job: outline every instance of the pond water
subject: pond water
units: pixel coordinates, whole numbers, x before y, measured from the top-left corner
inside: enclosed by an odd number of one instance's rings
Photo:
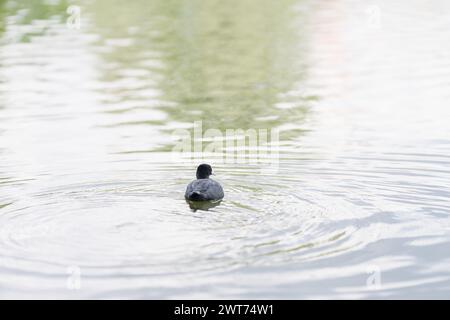
[[[450,2],[445,0],[382,1],[218,0],[199,1],[167,0],[23,1],[0,0],[0,298],[431,298],[450,298]],[[197,162],[174,157],[174,130],[191,128],[200,119],[204,129],[279,129],[277,170],[264,170],[264,164],[211,162],[217,178],[225,188],[225,198],[220,205],[206,210],[191,210],[183,198],[185,187],[194,177]]]

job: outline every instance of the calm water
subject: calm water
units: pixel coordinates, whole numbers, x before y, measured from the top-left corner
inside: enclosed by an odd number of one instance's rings
[[[450,298],[450,2],[446,0],[362,1],[231,0],[185,1],[180,0],[0,1],[0,298],[407,298]],[[222,204],[207,211],[192,211],[183,199],[185,186],[194,176],[195,164],[173,159],[173,129],[190,127],[201,118],[204,128],[277,128],[281,131],[279,173],[261,170],[259,165],[212,163],[227,195]],[[81,29],[68,29],[66,10],[71,3],[81,7]]]

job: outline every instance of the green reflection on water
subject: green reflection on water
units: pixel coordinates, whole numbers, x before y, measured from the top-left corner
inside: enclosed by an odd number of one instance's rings
[[[53,1],[25,0],[16,0],[12,1],[0,0],[0,35],[6,30],[6,17],[14,17],[14,24],[21,25],[27,25],[32,26],[21,33],[19,38],[14,40],[20,42],[30,42],[32,36],[39,36],[45,34],[49,29],[49,25],[46,25],[45,21],[52,20],[57,23],[64,23],[67,18],[66,10],[69,5],[69,1],[65,0]],[[36,21],[44,22],[45,23],[35,24]]]
[[[102,83],[136,80],[135,87],[122,86],[106,87],[99,89],[111,107],[105,111],[117,116],[117,123],[109,127],[136,125],[158,126],[166,135],[171,132],[163,127],[168,123],[192,123],[197,120],[203,120],[203,129],[216,128],[223,131],[230,129],[272,128],[290,124],[289,129],[281,132],[280,138],[287,141],[302,134],[302,123],[308,112],[308,102],[311,97],[306,97],[298,90],[292,93],[291,89],[300,87],[306,73],[303,54],[306,41],[296,22],[304,18],[293,7],[300,1],[294,0],[207,0],[136,0],[132,1],[112,0],[82,1],[78,2],[22,0],[5,6],[5,0],[0,0],[3,10],[0,14],[0,31],[5,28],[5,16],[20,16],[15,23],[30,24],[36,20],[60,19],[63,24],[67,18],[66,8],[71,4],[80,5],[82,10],[82,31],[100,36],[92,48],[102,61],[97,67]],[[166,119],[142,118],[124,122],[121,115],[136,108],[153,109],[166,115]],[[45,32],[45,28],[37,28],[24,32],[20,41],[29,41],[30,37]],[[145,93],[150,91],[157,92],[158,104],[149,104],[149,98]],[[110,43],[118,40],[122,41],[120,45]],[[171,146],[164,146],[163,150],[169,150]],[[280,103],[290,107],[280,108]],[[19,10],[23,10],[24,14],[18,15]],[[122,104],[123,108],[112,107]],[[130,75],[127,70],[135,71]]]
[[[121,79],[123,70],[147,70],[150,76],[137,75],[140,87],[131,89],[114,89],[111,93],[121,101],[140,100],[137,93],[155,88],[159,93],[161,102],[156,108],[168,116],[163,122],[192,123],[197,120],[203,120],[203,129],[216,128],[222,130],[228,129],[271,128],[286,124],[294,124],[294,128],[282,133],[281,139],[289,139],[302,133],[300,126],[308,110],[308,98],[299,93],[286,95],[295,85],[299,85],[305,75],[302,56],[304,43],[300,32],[292,21],[303,18],[292,8],[297,1],[290,0],[274,1],[268,0],[190,1],[176,0],[142,1],[98,0],[91,7],[94,33],[102,35],[98,45],[108,46],[108,40],[126,39],[125,45],[112,46],[109,50],[101,50],[99,54],[105,63],[102,67],[102,81],[116,81]],[[142,119],[133,124],[144,125],[153,119]],[[279,102],[290,104],[288,108],[277,108]],[[145,98],[136,106],[145,109]]]
[[[7,15],[7,11],[5,7],[6,1],[7,0],[0,0],[0,37],[3,35],[6,30],[6,23],[5,19]]]

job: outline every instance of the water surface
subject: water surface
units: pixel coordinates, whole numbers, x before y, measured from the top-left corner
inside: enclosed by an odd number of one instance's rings
[[[446,1],[355,1],[239,0],[221,1],[144,0],[48,1],[0,1],[0,298],[448,298],[450,293],[450,107],[450,3]],[[280,130],[279,172],[261,170],[261,166],[242,163],[212,163],[227,196],[221,204],[207,211],[192,211],[183,199],[185,186],[194,176],[195,164],[174,160],[172,131],[190,127],[201,118],[204,129],[275,128]],[[68,29],[66,9],[73,3],[81,7],[81,29]],[[70,282],[81,273],[81,288],[73,291]]]

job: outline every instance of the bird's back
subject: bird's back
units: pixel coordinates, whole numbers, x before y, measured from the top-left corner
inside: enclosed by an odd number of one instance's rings
[[[212,200],[219,200],[223,198],[224,194],[223,189],[219,183],[213,180],[208,178],[209,179],[198,179],[191,182],[187,187],[185,194],[185,198],[189,200],[199,201]]]

